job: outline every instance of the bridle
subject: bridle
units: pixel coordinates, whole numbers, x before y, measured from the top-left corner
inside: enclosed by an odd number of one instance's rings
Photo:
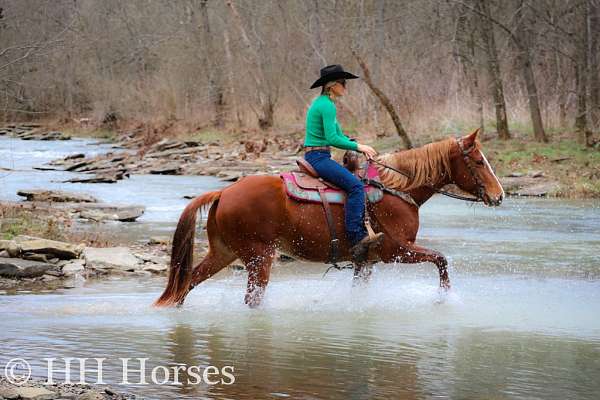
[[[480,179],[478,175],[475,171],[473,165],[473,159],[469,155],[474,148],[475,144],[465,150],[462,139],[456,139],[458,147],[461,152],[464,161],[471,176],[476,185],[477,199],[482,202],[485,195],[485,187],[483,183]]]
[[[460,151],[468,171],[476,185],[477,198],[469,197],[436,188],[434,185],[428,183],[426,184],[430,189],[439,194],[449,197],[465,201],[474,202],[482,202],[485,194],[485,187],[475,172],[473,165],[473,161],[469,154],[473,150],[473,146],[465,148],[461,138],[455,140]],[[414,177],[409,173],[382,163],[374,159],[369,159],[367,163],[371,162],[398,173],[412,180]],[[394,194],[395,190],[384,186],[379,182],[378,186],[386,192]],[[366,183],[372,184],[374,182],[370,181]]]
[[[426,186],[436,193],[456,199],[472,202],[482,202],[486,190],[474,170],[473,161],[469,154],[473,150],[473,146],[465,149],[461,138],[455,140],[469,172],[477,187],[477,198],[464,196],[437,188],[432,184],[427,183]],[[413,176],[409,173],[382,163],[374,159],[367,159],[367,164],[364,170],[364,175],[360,178],[366,184],[371,185],[385,192],[400,198],[408,202],[418,208],[419,206],[411,196],[383,185],[380,181],[367,178],[368,163],[373,163],[398,173],[412,180]],[[324,272],[323,277],[333,268],[339,270],[355,268],[352,264],[344,266],[339,266],[335,263]],[[368,209],[367,211],[367,219],[368,218]]]

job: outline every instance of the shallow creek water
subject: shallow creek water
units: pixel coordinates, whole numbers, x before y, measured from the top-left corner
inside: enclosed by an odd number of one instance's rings
[[[252,311],[243,304],[246,273],[226,270],[194,290],[183,309],[155,310],[150,305],[165,285],[164,278],[115,279],[88,282],[82,287],[46,294],[0,295],[0,367],[15,356],[29,361],[35,376],[46,377],[47,357],[106,357],[103,373],[105,382],[122,390],[150,398],[163,399],[194,398],[239,399],[283,398],[326,399],[466,398],[595,399],[600,395],[600,206],[597,201],[573,201],[542,199],[507,199],[500,208],[491,209],[436,197],[422,207],[420,244],[439,250],[449,257],[452,288],[448,294],[439,293],[437,270],[433,265],[377,265],[372,281],[364,287],[352,287],[350,271],[331,272],[323,278],[324,265],[295,262],[275,266],[263,306]],[[143,236],[155,231],[170,234],[185,203],[181,196],[223,186],[217,179],[198,177],[135,176],[112,186],[57,184],[58,189],[88,191],[106,201],[145,204],[149,211],[123,234]],[[16,188],[53,187],[49,182],[65,173],[25,171],[31,166],[84,148],[107,150],[82,143],[14,141],[10,149],[0,137],[0,166],[22,169],[3,176],[2,199],[15,199]],[[233,366],[234,385],[185,384],[181,385],[122,384],[122,358],[129,358],[133,369],[139,369],[139,358],[147,358],[147,377],[155,366]],[[33,147],[41,152],[34,162],[16,162],[19,152],[29,153]],[[139,381],[139,373],[132,372],[129,381]],[[5,164],[7,155],[12,154],[13,166]]]

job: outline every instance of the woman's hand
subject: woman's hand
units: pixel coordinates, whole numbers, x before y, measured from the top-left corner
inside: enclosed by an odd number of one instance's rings
[[[358,146],[357,150],[360,152],[364,153],[368,159],[371,159],[375,157],[376,154],[377,156],[377,151],[373,148],[371,146],[360,144],[358,144]]]

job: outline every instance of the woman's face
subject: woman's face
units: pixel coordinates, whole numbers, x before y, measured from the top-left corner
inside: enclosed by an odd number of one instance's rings
[[[346,90],[345,88],[346,82],[345,80],[338,80],[335,85],[332,86],[330,90],[331,90],[336,97],[339,97],[344,95]]]

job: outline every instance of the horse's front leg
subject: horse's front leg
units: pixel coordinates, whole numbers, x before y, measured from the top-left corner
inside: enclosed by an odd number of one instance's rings
[[[360,284],[368,283],[372,274],[373,264],[369,263],[370,264],[354,264],[353,286]]]
[[[390,262],[397,260],[403,263],[417,263],[430,262],[436,265],[439,272],[440,282],[440,286],[446,290],[450,289],[450,282],[447,269],[448,262],[444,255],[439,252],[416,245],[414,244],[396,244],[392,250],[388,248],[387,255],[384,260],[386,262]]]

